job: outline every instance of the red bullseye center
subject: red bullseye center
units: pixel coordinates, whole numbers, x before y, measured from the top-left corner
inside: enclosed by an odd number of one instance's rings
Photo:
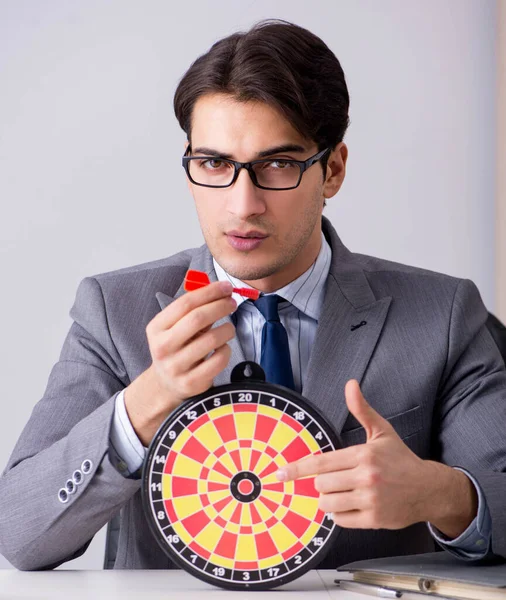
[[[246,495],[248,495],[252,493],[254,489],[254,485],[253,482],[247,479],[244,479],[238,482],[238,490],[241,494]]]

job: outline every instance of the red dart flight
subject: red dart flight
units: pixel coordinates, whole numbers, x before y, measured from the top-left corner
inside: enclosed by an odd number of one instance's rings
[[[191,291],[205,286],[211,284],[208,275],[204,272],[191,269],[187,271],[184,282],[184,287],[185,291]],[[233,292],[250,299],[257,300],[260,295],[260,291],[248,288],[237,288],[233,287]]]

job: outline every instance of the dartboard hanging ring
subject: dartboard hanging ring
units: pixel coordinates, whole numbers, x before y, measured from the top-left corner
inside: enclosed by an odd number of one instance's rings
[[[321,561],[332,545],[338,531],[331,517],[318,508],[318,494],[314,487],[314,476],[290,482],[279,482],[274,474],[280,467],[309,455],[334,450],[340,447],[336,433],[320,412],[299,393],[264,381],[264,373],[259,365],[250,361],[238,364],[232,372],[230,384],[215,387],[184,402],[163,423],[151,442],[143,468],[142,496],[144,508],[151,531],[163,550],[175,564],[202,580],[224,588],[257,590],[273,588],[298,578]]]

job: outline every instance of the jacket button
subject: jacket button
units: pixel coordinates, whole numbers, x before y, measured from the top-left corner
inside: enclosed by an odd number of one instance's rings
[[[69,500],[69,497],[66,489],[65,488],[61,488],[58,493],[58,498],[60,502],[65,503]]]
[[[81,468],[83,474],[87,474],[91,472],[93,465],[92,461],[88,459],[87,459],[82,463]]]
[[[76,485],[75,485],[73,480],[72,479],[68,479],[66,483],[65,488],[67,490],[68,494],[72,494],[75,493],[76,489]]]
[[[82,473],[80,470],[75,470],[72,476],[73,481],[75,485],[79,485],[81,484],[83,480]]]

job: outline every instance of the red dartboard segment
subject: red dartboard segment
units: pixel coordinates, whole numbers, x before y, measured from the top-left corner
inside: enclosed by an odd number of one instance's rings
[[[198,481],[195,479],[189,479],[184,477],[174,476],[171,478],[172,490],[172,496],[175,497],[193,495],[198,493]]]
[[[320,493],[316,489],[314,485],[314,478],[304,478],[306,479],[294,480],[294,493],[297,495],[318,498]]]
[[[205,511],[202,510],[192,515],[181,521],[182,524],[188,533],[194,538],[209,524],[209,518]]]
[[[256,426],[254,435],[255,439],[267,443],[271,435],[277,424],[277,421],[272,417],[259,414],[257,417]]]
[[[314,477],[292,482],[278,482],[275,471],[289,462],[338,447],[337,436],[317,411],[296,393],[272,385],[250,382],[245,390],[239,383],[217,388],[188,401],[168,418],[151,444],[144,470],[143,495],[149,525],[164,551],[180,566],[203,580],[234,589],[266,589],[293,579],[314,566],[329,546],[336,531],[334,523],[318,507],[318,494],[314,487]]]
[[[283,553],[282,554],[283,558],[286,560],[300,553],[304,548],[304,547],[300,542],[296,542],[291,548]]]
[[[227,477],[231,478],[233,475],[228,468],[227,468],[221,463],[218,462],[213,465],[213,470],[214,470],[223,475]]]
[[[238,504],[230,518],[230,521],[239,525],[241,524],[242,504]]]
[[[266,496],[261,496],[259,499],[270,511],[274,513],[278,508],[279,505],[265,497]]]
[[[192,435],[183,447],[180,453],[193,459],[202,464],[206,460],[209,455],[209,450],[206,449],[198,439],[198,438]]]
[[[270,464],[262,470],[259,474],[260,479],[263,479],[274,473],[278,470],[280,466],[277,462],[273,461]]]
[[[302,431],[303,427],[303,425],[292,417],[286,414],[282,414],[281,421],[286,424],[293,428],[298,432]]]
[[[229,559],[234,559],[235,553],[237,542],[237,535],[224,531],[215,549],[215,553]]]
[[[297,538],[301,538],[306,531],[308,530],[312,523],[312,521],[294,512],[289,510],[285,516],[281,521],[290,531],[294,533]]]
[[[305,442],[301,438],[297,437],[291,441],[285,449],[281,451],[281,454],[287,463],[294,462],[310,454],[310,450]]]
[[[245,469],[245,465],[242,465],[241,456],[238,450],[233,450],[229,453],[238,471],[241,471]]]
[[[189,424],[188,426],[188,430],[192,432],[196,431],[198,429],[204,425],[208,420],[209,422],[209,416],[208,414],[204,414],[196,420]]]
[[[210,481],[207,482],[207,487],[208,491],[218,491],[227,489],[230,487],[226,484],[222,483],[218,483]]]
[[[227,521],[226,521],[218,515],[219,516],[216,516],[214,520],[216,524],[220,527],[225,530],[227,526]]]
[[[273,540],[269,532],[258,533],[254,538],[255,542],[259,559],[265,559],[277,554],[278,550],[276,545]]]
[[[281,482],[277,483],[273,483],[265,484],[262,486],[263,490],[272,491],[276,491],[283,492],[284,490],[284,484]]]
[[[221,446],[214,451],[214,455],[218,458],[224,454],[227,453],[225,446]],[[227,440],[225,441],[229,441],[231,440]]]
[[[229,505],[234,500],[230,497],[227,497],[213,504],[213,508],[219,513]]]
[[[250,507],[251,516],[253,525],[255,525],[263,522],[262,518],[258,512],[257,508],[253,503]]]
[[[262,455],[260,451],[253,449],[251,454],[250,463],[248,467],[250,471],[255,471],[256,466]]]
[[[256,405],[252,404],[237,404],[233,406],[234,413],[251,412],[256,413],[257,411]]]
[[[237,439],[237,434],[235,428],[235,422],[232,414],[228,414],[217,418],[212,421],[215,427],[224,443],[232,440]]]

